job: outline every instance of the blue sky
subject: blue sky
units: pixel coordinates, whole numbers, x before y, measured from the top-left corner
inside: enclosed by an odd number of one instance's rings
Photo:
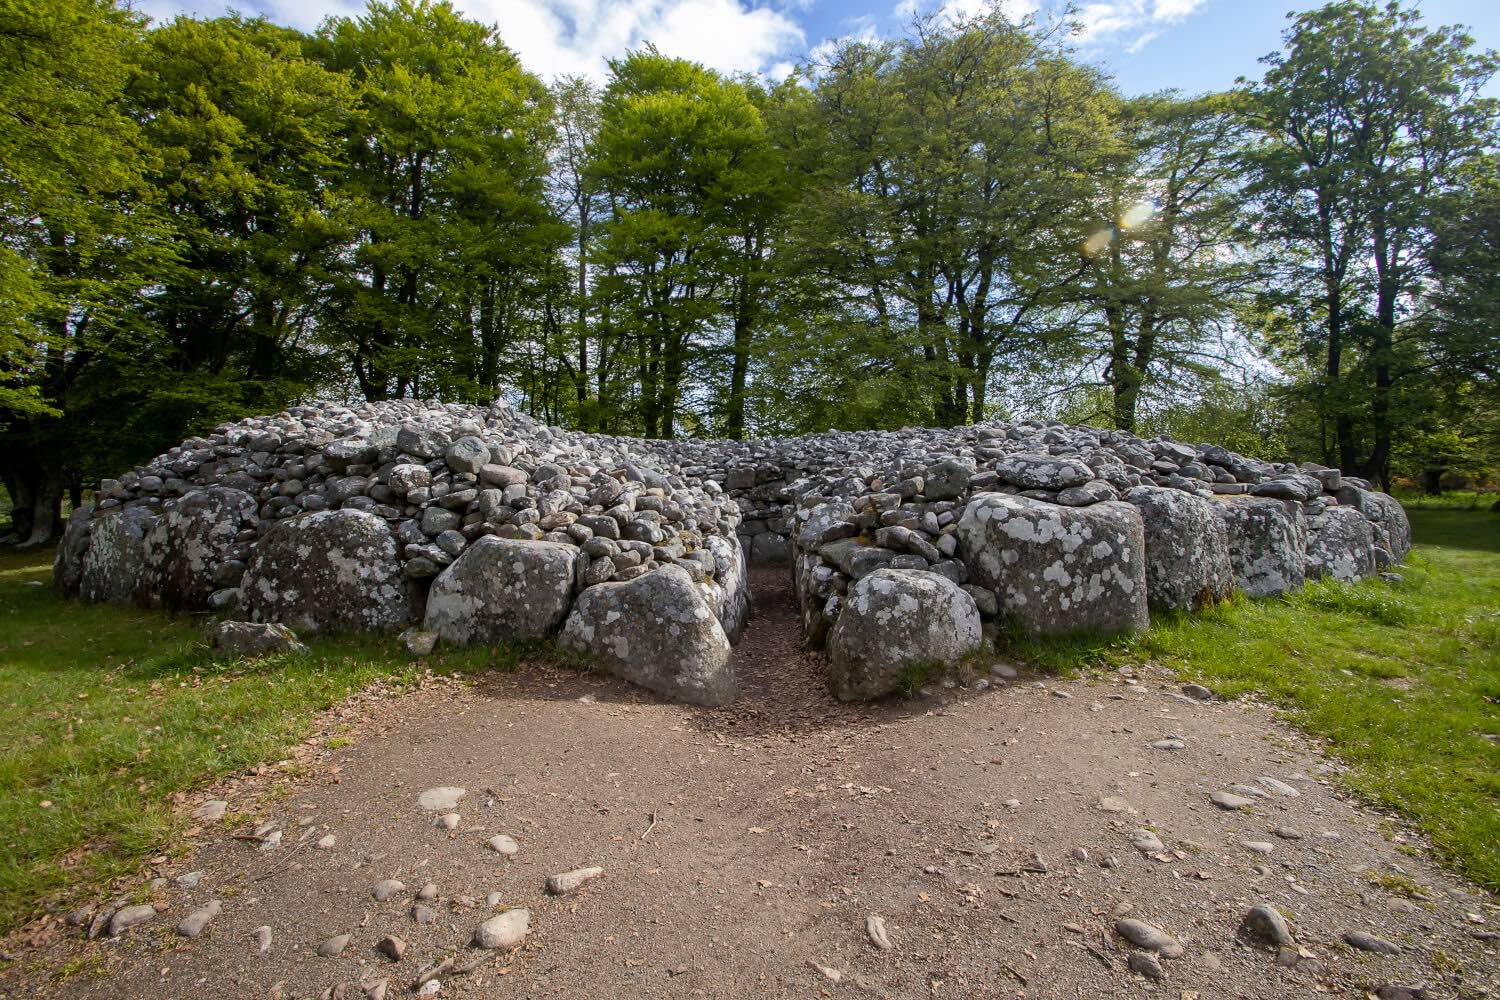
[[[498,24],[503,38],[531,69],[548,77],[565,72],[602,76],[606,59],[651,40],[669,54],[690,57],[721,70],[762,72],[777,76],[828,40],[851,35],[897,35],[914,10],[952,9],[973,11],[993,0],[454,0],[456,5],[477,19]],[[1075,41],[1081,56],[1106,68],[1127,95],[1171,88],[1193,93],[1227,87],[1240,75],[1258,75],[1257,58],[1277,48],[1287,12],[1319,6],[1308,0],[1082,0],[1078,6],[1084,31]],[[232,7],[309,29],[329,14],[356,13],[362,0],[138,0],[142,10],[158,18],[184,12],[211,15]],[[1423,0],[1419,5],[1430,23],[1466,23],[1481,46],[1500,48],[1500,0]],[[1063,0],[995,0],[1011,13],[1046,17]]]

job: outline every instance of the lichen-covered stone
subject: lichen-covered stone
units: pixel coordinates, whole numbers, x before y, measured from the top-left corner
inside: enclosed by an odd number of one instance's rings
[[[1336,506],[1308,519],[1306,576],[1311,579],[1329,576],[1342,582],[1353,582],[1375,573],[1374,534],[1370,522],[1354,507]]]
[[[216,624],[209,630],[209,640],[216,651],[235,656],[259,656],[274,653],[288,652],[305,653],[308,649],[287,626],[277,623],[261,623],[237,621],[224,621]]]
[[[591,587],[578,596],[557,641],[562,649],[586,657],[589,663],[613,675],[662,694],[688,702],[712,706],[728,704],[738,693],[730,662],[731,646],[718,620],[687,572],[676,566],[668,566],[626,582],[613,582]]]
[[[221,562],[240,556],[239,532],[257,524],[257,504],[254,497],[244,491],[228,487],[217,486],[187,493],[177,503],[166,506],[151,524],[144,537],[144,573],[138,595],[143,603],[172,610],[202,610],[208,608],[211,595],[221,588],[215,577]]]
[[[1274,597],[1300,589],[1304,585],[1306,560],[1306,526],[1300,507],[1294,503],[1267,497],[1237,497],[1220,500],[1216,508],[1225,528],[1236,586],[1246,595],[1253,598]]]
[[[1143,486],[1128,490],[1123,499],[1140,511],[1144,527],[1148,603],[1151,611],[1195,610],[1228,598],[1234,583],[1226,531],[1213,502],[1170,488]]]
[[[285,623],[296,629],[311,632],[388,631],[405,627],[414,617],[412,602],[391,529],[380,517],[367,512],[346,509],[309,514],[278,522],[260,541],[245,574],[241,597],[252,621]]]
[[[1060,490],[1070,487],[1080,486],[1094,479],[1093,471],[1079,459],[1038,454],[1020,454],[1005,457],[996,464],[995,469],[1001,480],[1026,489]]]
[[[79,592],[83,570],[83,564],[90,542],[89,536],[94,504],[83,504],[72,511],[67,523],[54,560],[53,573],[53,583],[58,592],[66,596],[76,596]]]
[[[1381,566],[1399,564],[1411,550],[1411,530],[1408,517],[1402,504],[1387,493],[1364,489],[1350,484],[1343,484],[1334,492],[1340,503],[1358,511],[1372,524],[1374,543],[1380,551],[1376,554]]]
[[[979,648],[982,640],[981,619],[973,598],[948,578],[928,571],[878,569],[857,582],[843,602],[829,639],[829,680],[836,696],[846,701],[878,698],[895,692],[912,670],[930,668],[950,668]]]
[[[713,557],[715,568],[715,581],[724,593],[722,608],[715,610],[722,628],[731,644],[737,643],[742,635],[749,618],[751,603],[746,557],[742,547],[734,536],[710,535],[704,539],[703,548]]]
[[[463,645],[546,638],[554,634],[565,619],[571,605],[579,549],[563,544],[483,536],[467,547],[462,554],[436,578],[428,595],[424,627],[448,642]]]
[[[129,507],[109,510],[94,518],[81,568],[78,594],[84,600],[103,603],[126,604],[136,599],[142,591],[146,557],[145,538],[156,518],[152,511],[144,507]]]
[[[972,497],[957,527],[959,553],[968,568],[971,581],[997,593],[1002,617],[1033,637],[1088,632],[1103,634],[1143,630],[1148,622],[1143,526],[1139,512],[1129,504],[1113,501],[1080,508],[1064,507],[1023,497],[988,492]]]

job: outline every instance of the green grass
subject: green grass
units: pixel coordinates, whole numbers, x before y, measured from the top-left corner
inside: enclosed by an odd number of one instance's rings
[[[1450,490],[1435,496],[1408,489],[1397,489],[1393,493],[1409,511],[1418,510],[1451,510],[1486,511],[1500,499],[1500,491],[1492,490]]]
[[[67,601],[34,582],[50,581],[50,555],[0,554],[0,731],[6,734],[0,759],[0,932],[13,928],[45,906],[64,905],[137,868],[143,859],[163,850],[183,824],[171,808],[172,796],[257,764],[281,759],[292,745],[310,734],[315,713],[378,681],[411,684],[428,668],[441,673],[513,665],[516,654],[480,649],[431,657],[417,664],[395,640],[358,639],[312,640],[310,654],[243,661],[219,659],[201,642],[199,619]]]
[[[1320,581],[1285,599],[1254,601],[1238,599],[1201,614],[1156,621],[1147,634],[1126,640],[1023,645],[1020,652],[1047,666],[1116,665],[1154,660],[1228,697],[1252,693],[1282,707],[1291,722],[1326,741],[1330,751],[1352,767],[1343,780],[1367,800],[1401,811],[1429,835],[1440,857],[1489,889],[1500,890],[1500,745],[1485,736],[1500,737],[1500,515],[1458,510],[1415,510],[1410,513],[1418,545],[1401,570],[1405,581],[1395,586],[1374,579],[1352,586]]]

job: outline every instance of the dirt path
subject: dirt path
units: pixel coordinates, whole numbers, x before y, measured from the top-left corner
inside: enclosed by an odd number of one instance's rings
[[[241,839],[254,821],[205,829],[195,850],[161,865],[161,876],[203,871],[196,888],[159,888],[164,913],[117,939],[85,942],[77,932],[58,937],[0,977],[0,997],[318,997],[339,986],[389,979],[389,996],[408,995],[425,965],[450,954],[467,961],[474,927],[506,905],[530,907],[533,931],[522,949],[442,982],[441,996],[672,997],[1215,997],[1362,996],[1389,985],[1426,986],[1431,997],[1500,996],[1493,902],[1405,851],[1389,821],[1340,799],[1317,752],[1258,707],[1186,701],[1165,674],[1040,684],[1030,680],[875,707],[843,707],[826,695],[816,658],[802,652],[785,571],[756,569],[757,614],[736,656],[744,693],[732,709],[713,711],[657,702],[615,681],[538,664],[462,690],[444,686],[380,704],[287,796],[261,815],[284,830],[282,847],[266,852]],[[1122,914],[1149,922],[1182,942],[1184,957],[1161,961],[1162,983],[1130,970],[1131,949],[1112,930]],[[1235,939],[1243,913],[1264,901],[1293,917],[1299,947],[1278,955]],[[1300,795],[1270,794],[1242,812],[1214,807],[1209,793],[1267,777],[1290,784]],[[457,830],[444,831],[416,801],[431,786],[464,787]],[[604,874],[571,896],[547,896],[545,876],[593,864]],[[224,909],[202,937],[189,941],[172,930],[184,914],[216,897]],[[1343,944],[1346,931],[1366,931],[1401,947],[1386,957]],[[414,893],[431,883],[433,924],[413,919]],[[865,929],[870,914],[883,917],[892,948],[874,948]],[[510,834],[521,848],[510,861],[485,846],[496,833]],[[352,936],[339,958],[317,957],[320,942],[345,932]],[[381,879],[400,879],[407,891],[377,903],[371,890]],[[1164,843],[1149,854],[1132,845],[1132,831],[1150,828]],[[375,950],[392,933],[408,946],[398,963]],[[270,926],[271,949],[259,955],[251,932]],[[1152,747],[1174,737],[1182,749]]]

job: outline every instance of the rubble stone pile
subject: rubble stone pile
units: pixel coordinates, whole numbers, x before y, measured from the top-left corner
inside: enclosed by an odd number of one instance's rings
[[[87,600],[206,611],[315,632],[415,629],[410,642],[480,643],[548,639],[595,665],[666,695],[720,705],[736,696],[729,655],[749,612],[746,559],[791,562],[808,641],[829,647],[830,684],[844,698],[878,697],[897,689],[915,670],[954,665],[1006,629],[1036,636],[1141,630],[1151,613],[1195,609],[1239,591],[1256,598],[1280,595],[1322,575],[1352,582],[1399,562],[1411,546],[1407,517],[1394,499],[1332,469],[1257,461],[1217,447],[1053,423],[987,423],[961,428],[817,434],[755,441],[649,440],[566,431],[538,424],[501,402],[485,407],[403,400],[349,406],[321,402],[222,426],[99,488],[95,503],[74,512],[54,570],[59,588]]]

